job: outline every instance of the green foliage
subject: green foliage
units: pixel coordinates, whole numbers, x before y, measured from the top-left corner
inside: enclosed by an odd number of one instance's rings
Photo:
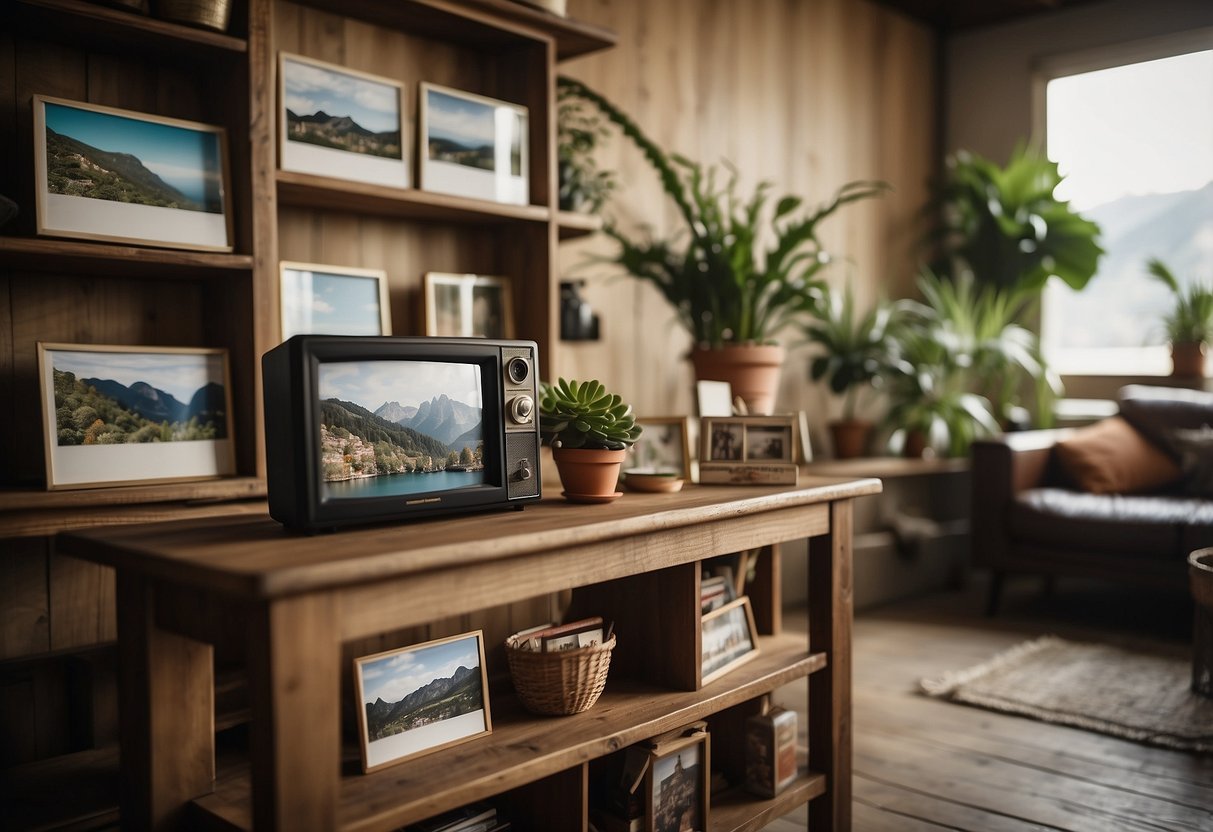
[[[888,188],[884,183],[854,182],[843,185],[829,202],[811,211],[801,211],[803,199],[785,195],[768,211],[771,182],[761,182],[748,199],[737,195],[737,170],[725,163],[725,173],[677,155],[667,155],[626,115],[611,102],[579,82],[562,76],[557,81],[563,95],[587,100],[637,146],[660,179],[665,193],[673,200],[686,226],[682,233],[669,240],[631,239],[610,221],[603,229],[621,248],[612,260],[634,276],[655,286],[675,310],[680,322],[700,346],[718,347],[728,343],[767,342],[785,326],[815,309],[825,285],[815,277],[831,260],[817,236],[818,225],[844,205],[877,195]],[[760,241],[768,224],[773,239],[764,250]]]
[[[333,433],[347,438],[354,437],[372,445],[386,443],[402,450],[402,454],[431,456],[438,460],[446,459],[449,448],[438,440],[413,430],[387,421],[356,404],[335,399],[321,402],[321,422]],[[347,455],[353,452],[353,443],[347,442],[343,451]]]
[[[1213,341],[1213,287],[1203,283],[1195,282],[1183,288],[1173,273],[1160,259],[1154,258],[1147,263],[1148,273],[1167,286],[1174,298],[1174,308],[1162,319],[1171,344],[1205,342]]]
[[[808,341],[822,348],[822,352],[810,362],[810,375],[815,382],[825,378],[834,394],[845,395],[843,419],[853,419],[858,393],[867,385],[878,385],[888,372],[894,359],[890,328],[894,322],[893,307],[885,303],[878,304],[862,317],[856,315],[853,294],[848,286],[843,293],[829,293],[820,305],[814,317],[803,328]]]
[[[197,415],[185,422],[155,422],[138,415],[79,379],[73,373],[55,369],[53,373],[57,441],[60,446],[77,445],[211,440],[222,437],[224,425],[217,425],[214,421],[199,422]]]
[[[1018,299],[1039,294],[1050,276],[1057,276],[1074,290],[1081,290],[1094,275],[1102,249],[1098,244],[1099,227],[1072,210],[1067,202],[1054,198],[1054,190],[1062,180],[1056,164],[1024,145],[1019,146],[1004,169],[974,153],[962,150],[948,159],[946,177],[937,196],[942,224],[938,240],[943,258],[936,270],[954,277],[970,272],[979,283],[992,285]]]
[[[595,380],[583,382],[560,380],[554,385],[544,383],[540,400],[540,428],[543,439],[555,448],[577,448],[619,450],[632,445],[641,433],[641,427],[635,423],[630,407],[617,395],[608,393],[603,385]]]
[[[579,97],[567,86],[561,84],[558,88],[557,151],[559,190],[559,207],[563,210],[575,211],[584,209],[593,214],[600,212],[606,200],[617,185],[614,171],[599,169],[593,155],[596,148],[609,134],[598,113],[588,108],[585,101]]]

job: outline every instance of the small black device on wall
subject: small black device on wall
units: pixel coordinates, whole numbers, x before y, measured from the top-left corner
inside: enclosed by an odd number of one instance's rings
[[[347,525],[397,520],[449,512],[519,507],[540,497],[537,350],[535,342],[466,338],[297,335],[263,355],[263,363],[268,491],[271,516],[289,527],[315,532]]]

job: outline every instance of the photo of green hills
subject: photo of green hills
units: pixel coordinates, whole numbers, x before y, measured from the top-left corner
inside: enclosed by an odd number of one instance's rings
[[[110,379],[91,378],[79,379],[74,372],[53,368],[57,445],[64,446],[214,440],[226,438],[225,396],[223,385],[209,382],[197,390],[186,404],[170,394],[142,381],[129,385]]]

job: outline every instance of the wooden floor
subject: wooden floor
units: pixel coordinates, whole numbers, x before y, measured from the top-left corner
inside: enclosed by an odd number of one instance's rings
[[[1109,832],[1116,830],[1213,830],[1213,756],[1162,750],[1097,734],[930,699],[915,692],[919,678],[971,666],[1016,643],[1045,634],[1141,647],[1158,640],[1187,641],[1191,614],[1183,596],[1152,596],[1107,586],[1062,583],[1047,596],[1038,581],[1012,584],[1002,613],[995,619],[983,617],[983,587],[899,603],[857,615],[854,642],[854,827],[857,832],[911,832],[940,829],[1003,832],[1058,830]],[[771,832],[806,829],[804,808],[766,827]],[[779,692],[790,703],[805,701],[803,685]],[[786,626],[804,626],[793,617]]]

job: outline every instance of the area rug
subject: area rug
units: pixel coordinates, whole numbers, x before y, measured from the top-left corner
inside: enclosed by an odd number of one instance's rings
[[[1012,648],[975,667],[919,682],[923,691],[933,697],[1107,734],[1164,747],[1201,752],[1213,752],[1213,700],[1190,692],[1191,659],[1168,651],[1150,654],[1105,645],[1072,642],[1048,635]]]

